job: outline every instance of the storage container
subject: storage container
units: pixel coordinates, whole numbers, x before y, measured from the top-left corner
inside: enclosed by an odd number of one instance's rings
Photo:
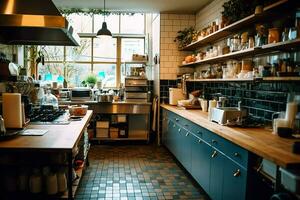
[[[281,175],[281,184],[288,190],[293,193],[295,193],[300,194],[300,170],[288,170],[281,168],[280,167]]]
[[[108,138],[109,136],[109,129],[107,128],[97,128],[96,131],[96,137],[99,138]]]
[[[169,88],[169,104],[172,105],[177,105],[178,101],[178,100],[182,100],[185,99],[184,95],[182,91],[182,89],[178,88]]]

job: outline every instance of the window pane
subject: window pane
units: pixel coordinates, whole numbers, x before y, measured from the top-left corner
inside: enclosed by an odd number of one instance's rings
[[[107,62],[116,62],[116,54],[117,50],[116,39],[114,38],[112,38],[108,40],[104,40],[97,38],[95,38],[94,41],[94,61]]]
[[[81,38],[80,42],[80,46],[78,47],[66,47],[66,60],[69,61],[91,61],[91,39],[89,38]]]
[[[120,33],[124,34],[125,33],[140,34],[144,34],[145,32],[145,19],[144,14],[137,13],[133,15],[121,15],[121,29]]]
[[[107,27],[111,32],[112,33],[119,33],[119,15],[114,15],[112,14],[108,16],[105,16],[105,22],[107,23]],[[99,29],[101,29],[103,21],[104,21],[104,16],[102,15],[94,15],[94,33],[97,33]]]
[[[62,77],[64,76],[63,65],[62,63],[45,63],[45,65],[42,65],[41,62],[38,66],[38,71],[39,75],[41,75],[42,80],[45,81],[51,82],[54,81],[63,82],[63,78],[62,80],[58,78],[59,76]]]
[[[78,14],[72,14],[67,17],[70,23],[73,27],[76,33],[92,33],[92,16],[88,15]]]
[[[81,82],[86,79],[87,75],[89,75],[91,72],[91,64],[83,64],[73,63],[75,64],[70,64],[70,65],[68,68],[69,75],[68,73],[69,85],[72,86],[81,86]]]
[[[122,61],[128,61],[132,60],[132,54],[142,54],[142,56],[145,52],[144,51],[144,39],[128,38],[124,39],[122,39],[122,48],[121,53],[122,57]]]
[[[44,47],[42,52],[43,52],[45,57],[45,61],[63,61],[64,55],[64,47],[60,46],[46,46]]]
[[[102,86],[105,87],[115,87],[116,85],[116,64],[94,64],[93,69],[93,73],[97,75],[99,79],[103,80],[102,81]]]

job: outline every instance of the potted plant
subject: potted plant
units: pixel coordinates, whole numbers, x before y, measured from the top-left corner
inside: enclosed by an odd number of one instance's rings
[[[85,84],[86,82],[87,84],[90,88],[93,88],[95,85],[97,81],[97,79],[96,75],[92,74],[90,74],[90,76],[89,74],[85,80]]]
[[[186,28],[183,30],[178,31],[178,33],[175,39],[174,38],[174,42],[178,42],[179,49],[180,48],[181,48],[189,44],[193,41],[194,37],[195,39],[197,35],[195,31],[194,27],[189,27],[191,28]]]

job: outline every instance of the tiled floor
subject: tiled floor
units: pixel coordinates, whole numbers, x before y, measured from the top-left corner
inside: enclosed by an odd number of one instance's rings
[[[151,145],[96,145],[91,148],[89,155],[90,161],[90,165],[86,171],[75,199],[102,199],[113,200],[117,199],[126,200],[141,200],[164,199],[182,199],[189,200],[193,199],[202,200],[207,199],[199,187],[186,174],[176,163],[169,152],[164,148]]]

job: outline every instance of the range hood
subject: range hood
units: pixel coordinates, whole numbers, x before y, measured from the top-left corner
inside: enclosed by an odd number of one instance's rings
[[[80,43],[79,36],[75,33],[73,28],[69,24],[65,17],[62,16],[59,11],[51,0],[0,0],[0,43],[5,44],[30,45],[48,45],[71,46],[78,46]]]

